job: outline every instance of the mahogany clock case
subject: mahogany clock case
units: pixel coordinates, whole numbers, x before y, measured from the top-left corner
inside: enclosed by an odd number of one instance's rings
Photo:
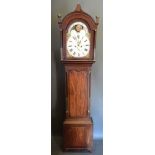
[[[93,123],[92,119],[90,115],[90,96],[91,84],[90,86],[91,80],[91,65],[95,62],[94,57],[94,53],[96,37],[96,33],[98,22],[98,18],[96,18],[96,23],[93,18],[82,10],[80,4],[77,4],[75,11],[72,12],[65,16],[62,21],[60,14],[58,17],[59,19],[58,25],[59,24],[61,40],[61,60],[65,68],[66,99],[66,111],[65,120],[63,124],[63,135],[64,139],[63,142],[63,146],[64,150],[85,150],[92,151],[93,143]],[[67,39],[67,35],[68,27],[73,23],[77,22],[77,21],[85,23],[88,27],[91,38],[90,39],[90,44],[89,57],[77,58],[78,57],[68,58],[67,55],[66,45]]]
[[[66,105],[65,94],[65,79],[66,75],[64,70],[64,66],[61,62],[61,57],[60,48],[62,48],[62,39],[60,39],[60,34],[61,30],[59,31],[58,23],[57,14],[61,13],[63,17],[75,8],[77,1],[63,0],[52,0],[51,3],[51,105],[51,127],[52,143],[55,147],[56,144],[59,148],[53,147],[52,150],[52,155],[54,150],[56,155],[58,151],[62,154],[62,142],[62,138],[64,141],[63,134],[63,126],[65,109]],[[82,9],[90,15],[95,19],[95,15],[99,16],[100,20],[99,25],[97,29],[97,36],[95,58],[96,62],[93,66],[91,74],[91,115],[93,119],[93,140],[100,139],[102,140],[103,133],[102,132],[102,114],[103,98],[102,93],[103,95],[103,89],[102,85],[103,79],[102,75],[103,71],[103,46],[102,39],[103,41],[102,30],[102,23],[103,25],[102,19],[103,1],[99,0],[90,0],[88,1],[81,1]],[[96,150],[96,144],[92,147]],[[58,143],[57,138],[60,139],[60,143]],[[79,62],[78,59],[76,64]],[[83,62],[86,63],[84,59]],[[76,60],[72,60],[72,62],[74,61]],[[98,155],[101,153],[97,153]],[[66,62],[67,64],[67,59]]]
[[[65,68],[66,80],[66,116],[65,120],[63,124],[63,130],[64,140],[63,142],[64,146],[63,146],[65,151],[72,150],[85,150],[92,151],[93,143],[93,122],[90,115],[90,93],[91,87],[90,83],[91,79],[91,65],[93,64],[85,63],[78,63],[80,64],[74,63],[75,64],[70,63],[69,64],[65,64]]]

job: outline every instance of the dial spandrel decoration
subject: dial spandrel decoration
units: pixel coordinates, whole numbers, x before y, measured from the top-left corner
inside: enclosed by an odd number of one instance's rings
[[[89,57],[90,47],[90,35],[89,31],[87,27],[84,23],[80,22],[73,22],[75,23],[71,24],[68,30],[67,35],[67,42],[66,46],[67,52],[67,56],[70,57],[80,58],[85,57]]]

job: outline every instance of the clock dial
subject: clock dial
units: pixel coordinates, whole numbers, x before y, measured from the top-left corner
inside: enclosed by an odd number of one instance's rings
[[[89,56],[90,46],[90,35],[87,27],[84,23],[80,22],[76,22],[74,23],[69,27],[67,35],[68,35],[67,42],[67,48],[66,46],[68,54],[70,57],[74,57],[79,58]]]

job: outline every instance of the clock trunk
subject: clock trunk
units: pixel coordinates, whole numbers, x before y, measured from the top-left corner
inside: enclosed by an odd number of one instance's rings
[[[92,120],[90,116],[90,88],[91,68],[91,64],[85,63],[80,64],[71,63],[67,63],[69,64],[65,64],[66,80],[66,118],[64,122],[63,132],[64,136],[64,150],[79,150],[83,149],[91,151],[92,147],[92,140],[93,124]]]

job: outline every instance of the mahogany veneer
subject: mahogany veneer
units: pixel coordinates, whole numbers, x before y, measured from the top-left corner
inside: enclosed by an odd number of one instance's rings
[[[61,60],[64,65],[65,69],[66,96],[66,116],[63,125],[63,133],[64,137],[63,142],[63,147],[65,151],[72,150],[86,150],[91,151],[93,146],[93,122],[90,116],[90,107],[91,73],[91,65],[95,62],[94,57],[94,52],[96,36],[96,31],[98,23],[98,18],[96,18],[96,23],[93,18],[82,10],[80,5],[78,4],[75,11],[70,13],[61,20],[61,15],[58,16],[59,20],[59,25],[61,37]],[[67,31],[69,26],[76,21],[84,22],[88,27],[91,38],[90,39],[90,50],[89,57],[76,58],[74,57],[67,57],[66,43],[67,39]]]

